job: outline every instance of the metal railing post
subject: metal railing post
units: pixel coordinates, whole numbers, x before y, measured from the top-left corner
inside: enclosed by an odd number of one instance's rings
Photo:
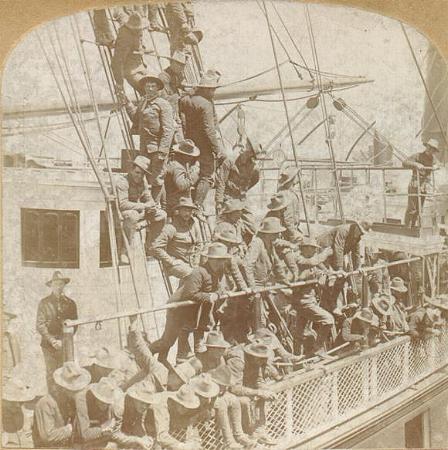
[[[291,439],[293,435],[293,388],[286,390],[286,400],[285,423],[285,439]]]
[[[371,387],[370,388],[370,392],[371,393],[367,392],[367,397],[365,397],[365,401],[371,400],[376,398],[378,394],[378,382],[377,377],[378,359],[378,355],[374,355],[370,360],[371,364],[369,366],[369,360],[366,360],[366,366],[365,364],[367,375],[366,373],[367,378],[370,374],[370,379],[371,380],[367,379],[367,388]]]
[[[403,362],[402,366],[403,380],[403,384],[408,384],[410,380],[409,381],[410,371],[410,342],[406,342],[404,345]]]
[[[330,415],[333,420],[336,419],[339,415],[339,406],[338,383],[338,375],[339,371],[336,371],[331,374],[331,392],[330,411]]]

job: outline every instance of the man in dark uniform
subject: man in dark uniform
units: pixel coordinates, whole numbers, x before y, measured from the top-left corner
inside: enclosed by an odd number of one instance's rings
[[[409,168],[413,170],[412,177],[408,189],[408,204],[404,221],[405,225],[409,227],[415,227],[420,217],[428,189],[430,187],[432,175],[432,170],[435,163],[435,157],[440,153],[439,142],[435,139],[430,139],[425,144],[425,151],[414,154],[402,162],[403,168]],[[420,187],[420,196],[418,196],[418,187]]]
[[[150,172],[148,178],[154,200],[160,201],[160,197],[165,175],[168,156],[173,140],[174,132],[174,116],[172,108],[169,102],[161,96],[164,86],[162,81],[158,77],[146,75],[140,79],[139,84],[145,95],[136,106],[125,95],[123,98],[127,112],[133,123],[131,132],[140,136],[140,153],[150,159]]]
[[[194,200],[198,206],[202,206],[209,190],[212,185],[215,172],[215,158],[219,164],[224,158],[218,136],[218,124],[213,101],[215,91],[218,85],[220,75],[218,71],[209,70],[202,77],[194,94],[184,96],[179,103],[179,110],[183,126],[184,134],[185,138],[190,139],[197,145],[200,151],[200,178],[197,187]]]
[[[64,277],[60,271],[55,271],[52,278],[45,284],[52,289],[51,294],[40,301],[37,312],[36,327],[38,332],[41,336],[41,346],[44,357],[46,368],[47,385],[50,392],[54,386],[53,379],[53,374],[56,369],[62,366],[64,358],[62,347],[63,325],[65,320],[69,319],[74,320],[78,318],[76,302],[65,296],[63,292],[66,284],[70,282],[70,278]]]
[[[155,258],[162,262],[164,268],[168,276],[173,276],[181,280],[191,273],[194,267],[199,265],[199,254],[203,245],[200,226],[197,219],[193,217],[193,213],[197,208],[190,198],[180,198],[175,210],[175,214],[171,223],[165,225],[159,236],[155,239],[152,245],[152,251]]]
[[[175,130],[174,141],[179,144],[183,139],[183,135],[182,124],[179,113],[179,100],[183,92],[183,85],[185,76],[184,72],[187,61],[185,53],[177,50],[169,59],[171,64],[159,74],[159,77],[162,81],[164,85],[164,91],[163,96],[170,104],[173,110],[175,123]]]
[[[199,179],[199,164],[197,160],[199,156],[199,149],[194,145],[193,141],[187,139],[177,144],[173,145],[171,153],[171,158],[167,165],[167,169],[164,181],[166,210],[168,217],[172,217],[174,213],[174,209],[181,197],[192,197],[192,191],[195,187]]]

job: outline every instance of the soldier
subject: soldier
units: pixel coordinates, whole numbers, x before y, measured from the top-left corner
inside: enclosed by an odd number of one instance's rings
[[[224,443],[226,449],[234,449],[251,448],[256,445],[257,440],[251,438],[243,432],[242,423],[242,415],[240,399],[229,391],[232,385],[232,373],[229,367],[221,365],[209,372],[210,377],[219,387],[219,394],[214,402],[215,420],[218,429],[220,429],[223,437]]]
[[[332,249],[329,247],[322,249],[315,238],[309,237],[303,237],[299,246],[300,252],[296,256],[296,263],[298,267],[298,274],[299,272],[298,280],[305,280],[318,277],[328,270],[327,269],[324,263],[332,253]]]
[[[25,420],[23,410],[23,403],[32,401],[35,397],[35,394],[29,385],[28,387],[21,379],[17,377],[4,379],[2,387],[2,448],[11,447],[24,447],[21,438],[25,432],[24,428]],[[12,436],[16,437],[18,442],[12,443]]]
[[[123,395],[121,391],[108,377],[104,377],[97,383],[92,384],[85,388],[75,394],[76,418],[74,424],[74,443],[89,447],[103,448],[110,442],[119,442],[119,435],[120,423],[116,407]]]
[[[146,26],[145,22],[139,14],[134,13],[129,16],[123,16],[123,23],[118,32],[115,43],[115,48],[111,63],[111,68],[115,81],[118,94],[124,94],[124,88],[123,83],[125,78],[131,86],[143,96],[145,92],[140,83],[147,70],[147,66],[143,58],[145,51],[143,43],[143,31]]]
[[[415,227],[418,219],[419,222],[422,209],[431,184],[432,170],[435,164],[435,159],[439,154],[440,150],[439,143],[436,139],[431,138],[424,143],[425,149],[423,152],[415,153],[402,162],[403,168],[408,168],[413,170],[412,177],[408,189],[408,204],[404,220],[405,225],[409,227]]]
[[[222,333],[218,331],[210,331],[203,345],[204,349],[201,348],[200,350],[205,350],[197,353],[197,358],[201,361],[202,367],[202,372],[207,372],[220,366],[225,364],[223,356],[225,352],[231,345],[226,341],[225,341]]]
[[[233,382],[230,388],[230,392],[241,398],[245,397],[256,401],[257,419],[251,414],[250,427],[253,432],[251,437],[255,438],[260,444],[267,445],[275,445],[277,442],[268,435],[266,428],[265,401],[275,399],[275,394],[267,388],[262,386],[265,381],[264,372],[269,360],[273,358],[273,352],[269,347],[259,341],[255,341],[249,344],[233,347],[225,354],[226,364],[232,372]],[[247,413],[246,407],[248,403],[244,401],[242,404],[243,408],[243,414]]]
[[[122,98],[125,103],[126,110],[133,123],[131,132],[140,135],[140,150],[141,154],[148,157],[150,162],[148,181],[151,187],[151,192],[153,199],[160,203],[160,196],[163,185],[169,151],[173,142],[174,130],[174,116],[172,108],[168,101],[161,97],[163,87],[163,82],[155,76],[145,75],[139,80],[139,85],[144,93],[143,97],[136,106],[125,96]]]
[[[248,246],[256,232],[255,221],[251,214],[247,209],[242,201],[237,199],[229,199],[224,202],[221,212],[216,224],[215,233],[220,233],[224,229],[228,229],[230,224],[236,234],[238,240],[243,241],[247,247]]]
[[[375,338],[374,328],[378,325],[375,320],[375,316],[370,308],[362,308],[360,311],[356,312],[353,316],[346,319],[343,324],[341,334],[343,342],[350,342],[352,350],[364,349],[374,345],[378,342]]]
[[[235,161],[230,159],[226,159],[219,168],[217,172],[215,202],[218,216],[222,209],[224,201],[230,199],[237,199],[242,201],[246,201],[246,196],[248,191],[257,184],[260,178],[260,170],[257,164],[257,156],[260,146],[254,146],[248,139],[245,147],[240,145],[240,151]]]
[[[407,289],[404,285],[403,280],[394,278],[391,283],[390,289],[391,317],[390,316],[392,331],[400,333],[406,333],[409,331],[408,316],[408,311],[405,305]]]
[[[267,206],[270,210],[266,217],[276,217],[280,218],[281,223],[286,229],[283,235],[286,240],[297,244],[302,238],[302,234],[299,230],[300,218],[300,204],[297,194],[294,192],[293,187],[297,182],[297,180],[299,169],[294,167],[290,167],[281,173],[278,184],[278,193],[271,199],[271,203]]]
[[[75,362],[69,361],[54,372],[55,389],[50,393],[40,399],[35,406],[33,427],[32,430],[33,441],[36,448],[46,447],[57,448],[72,448],[73,444],[73,425],[76,416],[75,403],[74,399],[76,394],[86,388],[89,384],[91,379],[88,371],[79,367]]]
[[[275,217],[268,217],[263,220],[257,234],[253,239],[249,246],[246,256],[246,271],[249,287],[253,288],[276,282],[289,284],[288,274],[285,265],[286,264],[293,274],[297,270],[292,249],[289,243],[280,239],[281,234],[286,230],[280,223],[279,219]],[[253,326],[255,331],[265,324],[263,301],[259,297],[254,300]]]
[[[93,355],[92,361],[90,365],[83,367],[90,373],[91,377],[91,382],[96,383],[102,378],[107,376],[114,370],[119,369],[119,363],[118,359],[109,348],[103,346],[103,347],[96,349]]]
[[[439,319],[439,317],[434,309],[426,307],[418,307],[414,312],[410,314],[409,319],[409,333],[413,339],[420,338],[424,338],[432,335],[437,336],[441,333],[437,328]]]
[[[215,159],[219,165],[224,159],[223,152],[218,137],[219,129],[213,101],[215,91],[218,85],[220,75],[218,71],[209,70],[202,77],[193,95],[185,95],[179,102],[179,110],[182,122],[185,138],[190,139],[196,144],[200,151],[200,178],[196,190],[194,199],[196,204],[202,207],[208,192],[212,185],[215,172]],[[169,3],[173,5],[176,3]]]
[[[46,368],[46,376],[48,389],[50,390],[54,387],[53,378],[53,374],[56,369],[62,366],[64,358],[62,347],[63,324],[65,320],[69,319],[74,320],[78,319],[77,308],[75,301],[65,296],[64,291],[65,286],[70,282],[70,278],[64,277],[60,271],[55,271],[51,280],[47,281],[46,285],[51,288],[51,294],[40,301],[37,312],[36,324],[36,328],[41,337],[41,346],[44,357]]]
[[[149,19],[149,29],[152,31],[162,31],[163,29],[162,25],[160,25],[158,17],[158,5],[151,2],[145,5],[127,5],[120,7],[116,7],[112,9],[112,13],[114,20],[118,21],[120,25],[126,23],[131,15],[138,14],[142,19],[145,25]]]
[[[199,254],[201,247],[202,241],[200,225],[195,217],[193,217],[193,213],[197,208],[190,198],[180,198],[178,203],[175,208],[175,214],[171,223],[165,225],[162,231],[154,241],[152,246],[152,250],[154,257],[161,261],[168,276],[173,276],[182,280],[192,272],[193,268],[199,265]]]
[[[99,45],[103,45],[108,47],[113,48],[115,40],[114,34],[114,30],[111,22],[107,16],[107,11],[104,9],[95,9],[92,14],[96,44]]]
[[[150,224],[149,235],[146,240],[146,248],[148,252],[153,239],[159,234],[163,227],[166,219],[166,214],[156,203],[151,196],[145,176],[148,172],[150,163],[148,159],[142,156],[137,156],[133,162],[133,165],[127,175],[119,175],[116,182],[116,186],[119,208],[123,217],[123,228],[130,246],[133,246],[134,237],[137,227],[139,221],[147,220]],[[129,259],[125,247],[122,243],[119,246],[121,263],[125,264],[129,264]],[[117,234],[121,239],[121,233]]]
[[[379,328],[381,332],[392,331],[391,315],[392,313],[392,306],[387,295],[385,294],[377,294],[371,299],[371,303],[370,307],[379,320]]]
[[[185,277],[183,284],[170,298],[168,304],[186,300],[190,300],[195,302],[199,305],[186,308],[168,310],[165,329],[161,338],[150,345],[151,353],[159,353],[159,361],[166,361],[168,351],[176,341],[180,334],[182,334],[178,347],[178,358],[185,359],[188,354],[188,335],[194,330],[195,352],[200,349],[204,334],[209,324],[211,311],[214,304],[219,298],[218,290],[223,279],[226,265],[230,256],[227,252],[227,248],[221,243],[211,243],[206,254],[207,260]]]
[[[388,267],[375,270],[368,273],[368,281],[370,292],[372,296],[380,292],[389,292],[390,288],[390,279]],[[384,265],[387,261],[381,258],[381,251],[377,248],[365,252],[368,253],[370,266]]]
[[[195,145],[193,141],[187,139],[178,144],[173,145],[171,155],[171,159],[168,163],[164,181],[166,210],[168,217],[173,217],[174,209],[181,197],[192,197],[192,191],[195,187],[199,179],[199,164],[197,160],[199,154],[199,150]]]
[[[159,79],[164,83],[164,91],[163,96],[170,104],[173,111],[176,129],[174,139],[175,143],[180,143],[183,139],[182,123],[180,119],[179,110],[179,100],[184,92],[182,88],[183,88],[185,73],[184,73],[187,60],[185,53],[177,50],[169,59],[171,64],[159,74]]]
[[[202,40],[203,36],[202,31],[194,28],[194,16],[192,3],[188,1],[186,2],[170,2],[165,5],[165,13],[170,35],[170,50],[172,55],[177,51],[185,51],[187,45],[197,45]]]
[[[6,305],[3,309],[3,324],[2,329],[3,333],[2,342],[2,377],[4,379],[10,376],[14,368],[18,366],[21,362],[21,353],[19,341],[11,326],[11,321],[18,316],[9,309]]]

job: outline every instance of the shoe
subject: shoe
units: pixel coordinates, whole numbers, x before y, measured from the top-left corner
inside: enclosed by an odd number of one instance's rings
[[[257,439],[249,437],[248,435],[243,433],[243,434],[236,436],[237,435],[234,436],[237,443],[238,443],[244,446],[244,448],[253,448],[257,443],[258,442]]]
[[[244,447],[240,444],[235,441],[231,442],[227,442],[224,444],[224,448],[227,450],[237,450],[244,449]]]
[[[267,432],[265,428],[259,428],[253,433],[252,437],[256,439],[258,443],[262,444],[263,445],[274,446],[278,444],[278,440],[275,439],[270,437]]]

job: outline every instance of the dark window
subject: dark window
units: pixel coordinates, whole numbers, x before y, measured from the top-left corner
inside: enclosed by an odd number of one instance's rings
[[[60,268],[79,268],[79,211],[32,209],[21,209],[22,253],[22,259],[23,265],[27,266]]]
[[[425,448],[424,435],[424,417],[422,413],[409,421],[405,423],[405,448]]]
[[[108,267],[112,266],[112,258],[110,244],[109,230],[108,226],[107,215],[105,211],[100,211],[100,267]],[[117,248],[119,248],[118,230],[115,231],[117,243]]]

